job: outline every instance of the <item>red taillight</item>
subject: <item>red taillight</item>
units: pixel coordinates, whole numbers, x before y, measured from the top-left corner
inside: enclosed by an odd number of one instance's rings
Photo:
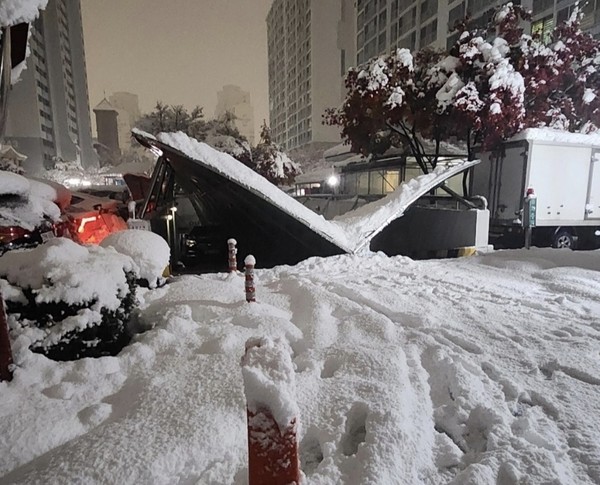
[[[10,242],[14,240],[27,237],[31,234],[30,231],[24,229],[18,226],[7,226],[5,227],[0,227],[0,242],[5,243]]]

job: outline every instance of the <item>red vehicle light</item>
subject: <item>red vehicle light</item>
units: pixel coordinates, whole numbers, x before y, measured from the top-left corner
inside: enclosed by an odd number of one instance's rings
[[[29,237],[30,231],[18,226],[6,226],[4,227],[0,227],[0,243],[7,243],[17,239]]]

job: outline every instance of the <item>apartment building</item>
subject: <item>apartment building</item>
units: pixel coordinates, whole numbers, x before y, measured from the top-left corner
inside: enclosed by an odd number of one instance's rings
[[[453,28],[456,22],[462,19],[468,14],[472,19],[473,25],[483,27],[491,20],[497,7],[503,5],[508,0],[357,0],[356,7],[357,54],[356,63],[360,64],[373,57],[399,48],[407,48],[413,51],[428,46],[443,48],[453,45],[458,35]],[[531,31],[548,37],[555,25],[569,17],[577,0],[517,0],[513,2],[533,11]],[[600,0],[590,0],[581,3],[585,15],[582,27],[595,35],[600,34]]]
[[[270,120],[273,138],[287,150],[314,145],[327,146],[339,140],[339,128],[322,125],[322,115],[327,107],[339,106],[344,96],[343,78],[348,68],[359,65],[375,56],[391,52],[397,48],[407,48],[414,51],[427,46],[446,48],[454,44],[458,35],[454,30],[454,24],[469,14],[475,26],[485,27],[504,0],[274,0],[267,18],[268,41]],[[569,17],[577,0],[513,0],[533,12],[532,22],[526,29],[547,37],[557,23]],[[586,14],[582,27],[595,35],[600,35],[600,0],[588,0],[583,8]]]
[[[343,72],[353,64],[355,43],[353,0],[274,0],[267,17],[268,57],[270,128],[274,140],[287,150],[302,149],[306,150],[326,148],[340,142],[339,128],[322,125],[322,116],[327,108],[338,106],[342,100],[342,85],[340,81]]]
[[[235,116],[235,125],[241,134],[253,145],[255,144],[254,121],[254,110],[251,101],[249,92],[242,90],[239,86],[231,85],[225,85],[217,94],[217,102],[215,110],[215,117],[217,120],[229,112]]]
[[[39,174],[46,168],[51,168],[57,160],[78,161],[85,167],[97,165],[97,157],[92,145],[91,129],[81,12],[79,0],[49,0],[47,7],[32,25],[29,43],[30,54],[27,60],[27,69],[21,74],[21,79],[12,89],[9,96],[8,115],[5,137],[8,142],[28,157],[23,166],[29,174]]]

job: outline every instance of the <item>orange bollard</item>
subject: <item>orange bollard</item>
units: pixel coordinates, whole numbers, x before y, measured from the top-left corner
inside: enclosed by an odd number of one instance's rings
[[[1,292],[0,295],[0,381],[11,381],[13,377],[12,366],[13,368],[13,361],[6,315],[4,307],[4,302]]]
[[[246,302],[256,302],[255,296],[254,275],[254,268],[256,264],[256,260],[252,255],[248,255],[244,260],[245,268],[245,284]]]
[[[247,340],[246,352],[242,360],[242,369],[247,405],[248,443],[249,457],[248,481],[249,485],[287,485],[300,483],[300,469],[298,455],[297,432],[299,411],[295,399],[295,377],[289,349],[282,341],[264,338]]]
[[[237,241],[231,237],[227,242],[228,246],[228,267],[230,273],[237,273],[237,247],[236,249]]]

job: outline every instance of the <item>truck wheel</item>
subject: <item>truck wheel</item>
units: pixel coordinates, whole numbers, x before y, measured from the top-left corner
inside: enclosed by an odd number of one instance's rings
[[[557,248],[562,248],[575,249],[575,238],[573,234],[569,230],[565,229],[561,229],[555,233],[552,240],[552,247]]]

